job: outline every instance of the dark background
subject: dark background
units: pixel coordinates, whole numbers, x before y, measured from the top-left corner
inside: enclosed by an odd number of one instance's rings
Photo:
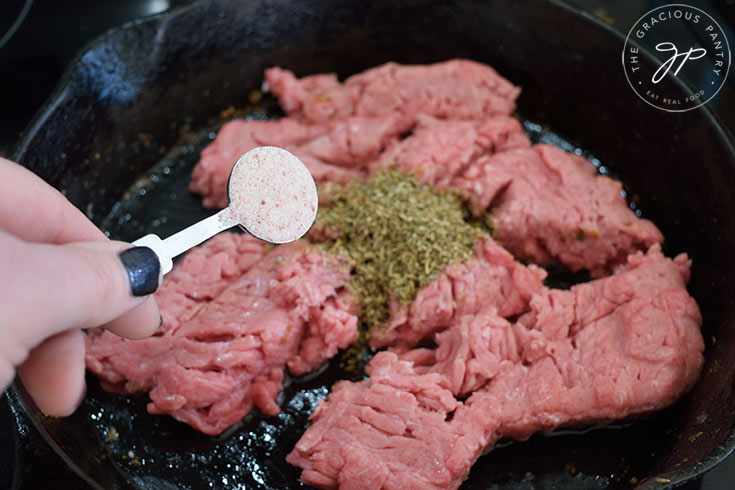
[[[24,127],[50,94],[68,63],[84,45],[106,30],[132,20],[190,4],[191,0],[36,0],[0,0],[0,119],[0,156],[9,156]],[[0,490],[15,488],[29,489],[44,488],[67,489],[84,489],[88,488],[33,431],[18,432],[5,399],[0,400]],[[625,33],[643,13],[668,2],[649,0],[633,0],[622,2],[598,0],[568,0],[571,5],[581,8],[613,25]],[[735,488],[735,455],[731,457],[700,479],[685,486],[686,490],[722,490]],[[735,0],[686,1],[715,17],[727,33],[731,51],[735,48]],[[725,85],[715,98],[708,104],[735,135],[735,75],[731,71]]]

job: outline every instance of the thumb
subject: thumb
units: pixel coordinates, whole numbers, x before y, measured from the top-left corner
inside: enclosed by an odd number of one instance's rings
[[[28,243],[6,233],[0,231],[0,326],[3,337],[10,341],[3,344],[16,346],[6,359],[18,365],[29,351],[46,338],[71,328],[89,328],[107,323],[139,305],[158,287],[160,279],[160,265],[157,257],[149,248],[133,247],[123,242],[103,241],[81,242],[59,245]],[[15,355],[22,355],[22,359],[11,359]],[[152,324],[151,333],[158,326]]]

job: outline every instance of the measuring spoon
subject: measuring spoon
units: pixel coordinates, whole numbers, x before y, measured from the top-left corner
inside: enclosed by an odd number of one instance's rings
[[[227,186],[228,207],[215,214],[164,239],[154,234],[147,235],[133,242],[135,246],[150,247],[160,259],[161,275],[168,273],[173,267],[173,258],[219,233],[237,225],[257,238],[273,243],[285,243],[293,241],[304,235],[315,221],[318,205],[316,185],[308,169],[296,156],[281,148],[266,146],[252,149],[240,157],[231,171]]]

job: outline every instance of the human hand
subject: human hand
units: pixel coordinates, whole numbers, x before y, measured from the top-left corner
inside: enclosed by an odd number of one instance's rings
[[[126,252],[128,267],[124,266],[119,253],[129,248],[129,244],[111,241],[60,193],[27,169],[0,157],[0,336],[0,380],[3,390],[11,382],[17,369],[25,387],[41,410],[48,415],[63,416],[72,414],[85,394],[85,349],[83,328],[102,326],[118,335],[133,339],[148,337],[160,326],[161,319],[157,304],[152,296],[134,296],[132,289],[138,294],[150,293],[158,285],[149,281],[157,273],[158,261],[147,249]],[[148,281],[147,288],[140,289],[140,282],[135,279]],[[131,259],[136,267],[130,268]]]

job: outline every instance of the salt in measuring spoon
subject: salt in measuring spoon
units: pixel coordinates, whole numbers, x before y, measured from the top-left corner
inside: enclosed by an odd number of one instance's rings
[[[161,276],[172,269],[174,257],[203,242],[220,232],[237,225],[256,237],[272,243],[285,243],[293,241],[304,235],[315,221],[318,205],[316,185],[309,171],[299,159],[287,151],[276,147],[265,146],[252,149],[240,157],[230,173],[227,188],[228,207],[219,212],[164,239],[154,234],[147,235],[135,241],[132,245],[149,247],[157,254],[161,267]]]

